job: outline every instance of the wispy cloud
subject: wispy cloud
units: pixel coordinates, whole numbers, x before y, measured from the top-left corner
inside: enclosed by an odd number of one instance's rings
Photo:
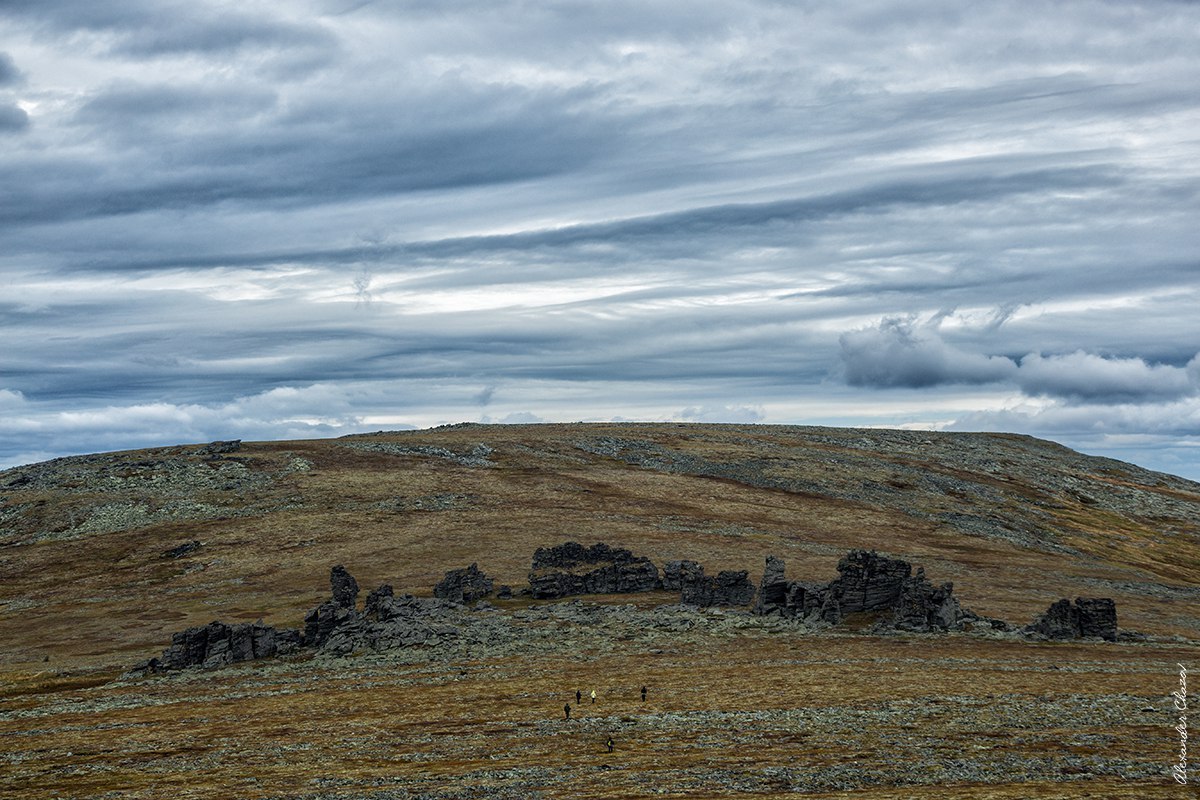
[[[1035,9],[998,4],[968,8],[945,0],[803,7],[760,0],[578,4],[363,2],[359,0],[121,2],[11,0],[0,5],[0,245],[2,460],[183,439],[309,435],[465,418],[516,421],[626,418],[938,425],[1002,425],[1100,449],[1112,447],[1086,420],[1139,437],[1138,458],[1167,454],[1200,477],[1200,460],[1186,452],[1196,388],[1200,167],[1195,4],[1078,2]],[[1168,433],[1167,408],[1186,422]]]

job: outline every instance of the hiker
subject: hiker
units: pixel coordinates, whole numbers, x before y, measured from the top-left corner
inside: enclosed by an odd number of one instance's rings
[[[590,694],[591,702],[594,704],[596,701],[597,695],[595,690],[593,689]]]
[[[646,701],[647,692],[647,688],[643,685],[641,688],[641,699],[643,703]]]
[[[577,689],[576,693],[575,693],[577,705],[582,703],[582,695],[581,691]]]
[[[608,753],[612,753],[614,748],[614,743],[613,739],[610,735],[606,741],[607,751]]]
[[[567,721],[570,721],[571,707],[568,703],[564,705],[565,717]]]

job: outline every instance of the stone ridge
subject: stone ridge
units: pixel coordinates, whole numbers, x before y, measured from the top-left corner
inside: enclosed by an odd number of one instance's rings
[[[822,586],[787,579],[783,560],[769,556],[758,592],[744,571],[723,570],[715,576],[706,576],[703,567],[692,561],[668,562],[661,581],[656,567],[647,559],[599,543],[589,548],[570,541],[557,547],[538,550],[533,563],[593,566],[597,562],[580,559],[598,557],[617,558],[581,575],[566,572],[532,573],[529,594],[539,597],[539,585],[582,591],[598,585],[602,593],[643,590],[648,581],[655,588],[679,586],[680,608],[700,610],[714,606],[754,606],[750,617],[787,619],[811,629],[838,624],[852,614],[877,614],[872,632],[910,631],[929,632],[956,630],[1013,631],[1006,622],[984,618],[960,608],[951,583],[933,586],[920,568],[914,575],[910,563],[862,550],[851,550],[838,564],[839,577]],[[357,610],[358,583],[341,564],[330,571],[331,598],[306,614],[303,630],[278,629],[257,623],[232,625],[217,621],[177,633],[162,655],[134,667],[141,674],[195,667],[214,668],[247,660],[292,654],[302,649],[336,655],[413,646],[436,646],[459,639],[515,636],[505,624],[476,625],[479,616],[468,611],[465,604],[478,601],[476,611],[499,611],[481,599],[492,591],[492,580],[475,565],[448,572],[435,589],[436,598],[397,597],[388,583],[370,592],[361,611]],[[1045,614],[1019,633],[1042,638],[1117,638],[1115,603],[1110,599],[1078,598],[1073,606],[1066,600],[1055,602]],[[645,613],[645,625],[659,626],[662,608]],[[581,581],[577,584],[563,585],[564,576]],[[622,583],[631,574],[639,580]],[[551,585],[537,583],[552,577]]]

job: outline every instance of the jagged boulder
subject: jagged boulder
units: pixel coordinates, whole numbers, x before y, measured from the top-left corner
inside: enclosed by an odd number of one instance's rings
[[[681,588],[681,603],[700,607],[721,606],[736,606],[747,605],[754,601],[755,589],[749,579],[747,571],[721,571],[716,577],[705,575],[701,566],[698,574],[689,575],[683,582]]]
[[[359,589],[357,582],[341,564],[332,567],[330,579],[333,603],[339,606],[353,610],[356,606]]]
[[[1032,623],[1024,629],[1026,633],[1037,634],[1052,639],[1070,639],[1093,636],[1112,641],[1117,638],[1117,623],[1115,602],[1107,598],[1077,598],[1073,606],[1069,600],[1064,598],[1054,603]]]
[[[662,589],[674,591],[680,591],[684,583],[690,581],[703,574],[703,569],[697,562],[689,560],[673,560],[665,563],[663,568]]]
[[[605,594],[653,591],[661,586],[658,569],[648,558],[635,556],[627,549],[611,547],[601,542],[587,548],[573,541],[549,548],[538,548],[534,555],[529,580],[532,597],[547,599],[583,594]]]
[[[472,563],[469,567],[457,569],[446,572],[443,580],[434,587],[433,592],[435,597],[453,602],[469,604],[488,596],[492,593],[494,580],[479,570],[476,563]]]
[[[151,671],[165,671],[193,667],[214,668],[233,663],[294,652],[300,646],[300,632],[292,629],[278,629],[258,623],[229,624],[215,621],[207,625],[189,628],[173,635],[171,644],[158,659],[153,659],[142,667]]]

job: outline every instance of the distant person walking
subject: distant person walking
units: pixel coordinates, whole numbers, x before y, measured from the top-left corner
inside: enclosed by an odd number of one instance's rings
[[[571,711],[571,707],[569,703],[564,705],[565,718],[568,722],[570,719]]]
[[[606,742],[607,752],[612,753],[614,749],[614,742],[613,737],[609,736]]]
[[[595,690],[593,689],[590,693],[591,702],[594,704],[596,702],[597,694]]]
[[[582,695],[581,691],[577,689],[576,693],[575,693],[577,705],[582,703]]]
[[[646,701],[647,692],[647,688],[643,685],[641,688],[641,699],[643,703]]]

